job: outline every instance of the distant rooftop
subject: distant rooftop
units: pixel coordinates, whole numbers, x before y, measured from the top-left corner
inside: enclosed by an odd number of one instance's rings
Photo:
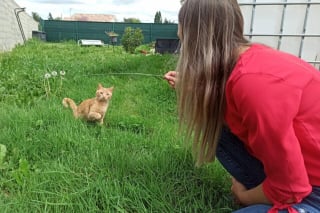
[[[63,20],[76,21],[83,21],[100,22],[114,22],[116,21],[116,17],[114,15],[102,14],[87,14],[75,13],[77,14],[73,14],[71,17],[67,17],[63,18]]]

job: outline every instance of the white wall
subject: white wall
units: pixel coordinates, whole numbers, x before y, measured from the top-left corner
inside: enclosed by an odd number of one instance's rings
[[[0,52],[8,51],[15,47],[18,43],[23,44],[23,39],[19,27],[14,11],[15,8],[21,8],[14,0],[0,0]],[[26,39],[32,38],[32,30],[38,31],[38,23],[30,16],[25,12],[21,12],[19,15],[24,32]]]
[[[302,41],[303,36],[283,36],[281,40],[281,44],[279,49],[293,54],[299,56],[305,60],[310,62],[313,61],[320,61],[320,4],[311,5],[309,9],[305,31],[305,35],[319,35],[316,37],[310,37],[306,36]],[[257,5],[255,8],[252,34],[278,34],[280,33],[283,10],[284,6],[282,5]],[[298,35],[303,34],[305,17],[306,17],[306,12],[307,4],[302,5],[287,5],[283,24],[283,34],[291,34]],[[238,0],[238,4],[245,3],[282,3],[286,2],[291,3],[306,3],[311,2],[316,3],[320,3],[320,0],[252,0]],[[242,5],[241,8],[245,21],[245,35],[250,33],[253,6]],[[278,49],[279,36],[253,36],[252,41],[264,43]],[[301,44],[302,42],[302,52],[300,52]]]

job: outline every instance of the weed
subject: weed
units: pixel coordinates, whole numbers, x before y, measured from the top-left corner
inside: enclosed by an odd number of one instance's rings
[[[52,73],[46,73],[44,76],[43,82],[43,86],[45,90],[45,93],[47,98],[52,95],[61,95],[63,83],[65,77],[65,71],[60,71],[58,77],[58,72],[54,71],[50,72]]]

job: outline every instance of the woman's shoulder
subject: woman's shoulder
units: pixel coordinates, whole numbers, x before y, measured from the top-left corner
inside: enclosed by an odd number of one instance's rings
[[[264,67],[268,68],[273,67],[278,67],[295,65],[299,65],[306,66],[307,69],[313,68],[310,64],[305,61],[292,53],[281,50],[279,50],[273,47],[260,43],[252,43],[249,49],[242,54],[239,58],[238,62],[242,65],[250,66],[254,66],[262,68]],[[296,68],[301,68],[303,67],[299,66]]]
[[[229,81],[235,81],[243,76],[248,75],[253,75],[258,78],[267,76],[272,78],[279,79],[292,83],[297,81],[301,83],[305,80],[307,81],[314,76],[316,71],[318,75],[318,71],[308,63],[297,57],[289,53],[284,52],[262,44],[255,43],[250,46],[250,48],[241,55],[238,60],[229,78]]]

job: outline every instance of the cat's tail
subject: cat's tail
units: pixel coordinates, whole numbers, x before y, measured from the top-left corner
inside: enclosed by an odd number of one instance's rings
[[[70,107],[72,109],[74,117],[76,117],[77,119],[78,115],[77,110],[77,106],[73,100],[69,98],[64,98],[62,102],[63,106],[67,108]]]

